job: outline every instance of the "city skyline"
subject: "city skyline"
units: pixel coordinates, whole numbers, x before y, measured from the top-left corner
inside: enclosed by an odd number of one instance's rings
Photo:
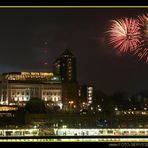
[[[104,32],[110,19],[114,19],[120,17],[133,17],[142,13],[146,13],[146,9],[142,8],[126,9],[111,8],[101,9],[96,9],[0,9],[0,18],[1,22],[0,29],[1,34],[0,41],[1,56],[0,57],[0,73],[6,72],[17,71],[52,71],[52,65],[55,59],[67,48],[71,50],[71,51],[77,59],[77,78],[80,83],[85,84],[91,84],[106,93],[112,93],[116,91],[138,92],[147,89],[147,81],[148,70],[147,68],[148,64],[143,61],[139,61],[136,57],[129,55],[120,56],[116,55],[113,49],[111,49],[104,44]]]

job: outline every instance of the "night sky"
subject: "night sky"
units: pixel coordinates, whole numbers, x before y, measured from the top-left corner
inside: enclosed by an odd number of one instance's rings
[[[52,71],[52,63],[66,48],[70,49],[77,58],[77,79],[82,84],[92,84],[99,89],[109,94],[119,90],[130,92],[137,92],[143,90],[148,89],[148,64],[143,61],[138,61],[136,56],[129,55],[119,56],[115,54],[115,50],[110,48],[104,44],[104,32],[110,19],[116,19],[125,16],[130,17],[134,17],[139,14],[146,13],[148,9],[137,8],[135,9],[100,8],[96,9],[0,9],[0,72],[25,71]],[[48,59],[48,65],[43,64],[45,59]]]

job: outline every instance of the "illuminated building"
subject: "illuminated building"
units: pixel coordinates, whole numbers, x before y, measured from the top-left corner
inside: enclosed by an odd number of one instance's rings
[[[105,129],[107,128],[101,129],[84,129],[68,128],[63,128],[59,129],[54,129],[56,135],[59,136],[147,136],[148,134],[148,132],[147,128],[142,129],[138,128],[133,129],[127,128],[117,128],[111,129],[109,128]]]
[[[33,128],[28,129],[24,128],[23,130],[23,128],[19,129],[14,129],[16,128],[12,129],[5,129],[7,130],[0,129],[0,136],[16,136],[14,137],[20,136],[18,137],[23,136],[21,137],[28,136],[38,136],[39,134],[39,129]]]
[[[129,111],[125,110],[123,111],[116,111],[115,113],[116,115],[127,116],[148,116],[148,111],[140,110],[135,110],[137,111],[131,110],[127,110]]]
[[[80,86],[77,81],[77,77],[76,72],[77,74],[76,67],[76,59],[74,55],[72,54],[70,50],[66,49],[61,55],[59,58],[57,58],[53,64],[53,69],[54,75],[57,75],[61,77],[62,87],[62,96],[63,106],[65,110],[73,109],[74,110],[79,108],[80,110],[81,106],[81,103],[84,102],[86,103],[87,107],[92,103],[93,91],[93,87],[91,86]],[[73,104],[68,103],[70,102],[73,102]],[[83,100],[85,101],[82,101]]]
[[[58,106],[62,109],[67,110],[75,110],[80,108],[80,101],[82,96],[79,96],[79,86],[80,86],[77,81],[76,60],[75,56],[72,54],[70,50],[66,49],[61,55],[59,58],[57,58],[53,64],[53,72],[13,72],[5,73],[1,74],[0,79],[1,77],[0,94],[0,104],[5,105],[13,105],[24,106],[28,100],[29,101],[32,97],[40,98],[45,101],[47,105],[51,107]],[[92,99],[93,87],[91,86],[86,86],[85,92],[86,96],[85,99],[87,100],[86,102],[88,106],[92,103]],[[73,102],[74,103],[69,103],[69,102]]]
[[[93,94],[93,87],[90,85],[80,85],[78,89],[79,102],[82,109],[86,109],[87,108],[92,104]]]
[[[72,53],[71,54],[70,50],[66,49],[58,59],[57,58],[53,64],[53,71],[55,75],[57,75],[61,76],[61,78],[62,82],[71,83],[75,83],[77,81],[76,74],[76,59]]]
[[[49,101],[53,103],[53,105],[59,106],[62,110],[62,94],[61,83],[59,77],[57,77],[53,76],[53,73],[43,72],[13,72],[9,73],[3,73],[1,76],[1,99],[0,103],[2,104],[11,105],[15,105],[24,106],[28,100],[29,101],[31,97],[36,97],[40,98],[46,102],[50,102]]]
[[[63,104],[64,110],[75,110],[79,108],[79,104],[78,89],[78,84],[76,83],[62,83],[62,94]],[[71,104],[70,101],[71,102],[73,102],[72,106]]]
[[[87,86],[87,99],[88,105],[92,104],[93,94],[93,87],[91,86]]]
[[[53,64],[53,69],[54,75],[57,75],[61,77],[62,87],[62,98],[64,110],[71,110],[75,108],[78,108],[78,100],[79,102],[78,93],[78,86],[76,72],[76,59],[74,55],[72,54],[70,50],[66,49],[61,55],[59,58],[57,58]],[[68,103],[70,102],[73,102],[73,104]]]

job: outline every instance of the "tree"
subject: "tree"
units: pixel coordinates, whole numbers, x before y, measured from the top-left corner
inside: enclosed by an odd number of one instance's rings
[[[117,91],[119,92],[116,92],[111,96],[119,110],[124,110],[122,109],[128,108],[129,103],[128,100],[128,94],[125,92]]]
[[[106,100],[108,96],[103,92],[99,90],[95,90],[93,100],[93,106],[96,110],[99,104],[101,108],[104,106],[105,100]]]
[[[29,112],[30,113],[45,113],[46,111],[46,109],[44,101],[39,98],[31,98],[27,103],[25,107],[25,111]]]
[[[60,111],[60,107],[58,106],[54,106],[53,109],[54,112],[56,112]]]

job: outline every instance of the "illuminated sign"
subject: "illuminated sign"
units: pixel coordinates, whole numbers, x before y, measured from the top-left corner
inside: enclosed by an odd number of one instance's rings
[[[0,111],[15,111],[19,108],[16,107],[6,106],[0,106]]]

